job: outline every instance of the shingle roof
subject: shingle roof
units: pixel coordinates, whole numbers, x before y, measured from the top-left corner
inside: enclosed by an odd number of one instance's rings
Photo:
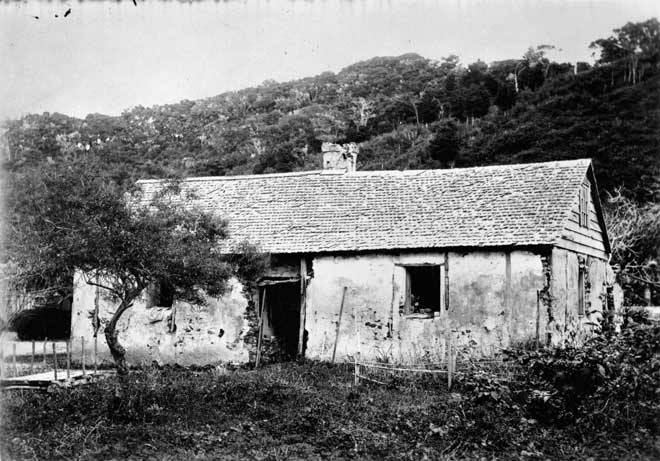
[[[223,177],[190,178],[182,182],[182,190],[194,190],[196,206],[228,219],[228,248],[247,239],[269,253],[307,253],[414,248],[480,247],[553,244],[559,237],[581,184],[590,166],[590,159],[579,160],[439,170],[338,172],[326,171]],[[162,187],[163,182],[155,180],[138,181],[147,197]]]

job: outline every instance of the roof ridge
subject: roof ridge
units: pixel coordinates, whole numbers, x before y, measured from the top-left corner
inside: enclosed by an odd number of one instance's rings
[[[460,168],[438,169],[391,170],[364,170],[349,172],[337,172],[336,176],[364,176],[387,175],[407,176],[428,175],[440,173],[449,173],[470,170],[478,170],[491,169],[495,170],[502,169],[527,168],[525,167],[550,166],[577,165],[584,164],[585,167],[591,164],[591,158],[579,158],[581,159],[563,160],[556,160],[545,162],[520,163],[477,166]],[[310,170],[306,171],[275,173],[242,175],[220,176],[206,176],[182,178],[181,181],[191,182],[204,181],[225,181],[258,179],[282,177],[310,176],[323,174],[325,170]],[[139,179],[136,184],[160,183],[168,181],[167,179]]]
[[[276,177],[307,176],[320,174],[323,170],[311,170],[307,171],[291,172],[242,175],[218,176],[212,176],[190,177],[182,178],[181,181],[191,182],[202,181],[221,181],[253,179],[258,179],[272,177]],[[167,181],[169,179],[138,179],[135,184],[159,183]]]

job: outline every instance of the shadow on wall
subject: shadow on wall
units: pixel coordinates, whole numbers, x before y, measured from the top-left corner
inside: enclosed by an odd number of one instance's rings
[[[51,339],[52,340],[67,339],[70,337],[71,325],[71,307],[70,303],[51,304],[24,310],[17,313],[9,320],[7,330],[16,332],[17,339],[25,341]]]

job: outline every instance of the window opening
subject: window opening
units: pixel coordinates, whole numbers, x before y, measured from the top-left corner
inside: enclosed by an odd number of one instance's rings
[[[578,315],[583,316],[585,313],[585,283],[584,270],[580,267],[578,274]]]
[[[166,307],[171,308],[173,305],[174,297],[175,293],[174,288],[170,283],[165,282],[161,282],[154,285],[151,292],[150,301],[148,304],[148,307]]]
[[[589,228],[589,207],[590,187],[589,183],[583,183],[580,190],[579,211],[579,222],[580,226]]]
[[[432,317],[436,312],[441,312],[444,306],[444,266],[436,265],[425,265],[421,266],[406,266],[406,287],[405,314],[425,314]]]

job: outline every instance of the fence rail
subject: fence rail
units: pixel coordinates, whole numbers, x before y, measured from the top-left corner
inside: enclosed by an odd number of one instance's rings
[[[62,378],[70,378],[73,370],[72,365],[72,343],[70,339],[65,341],[5,341],[0,344],[0,379],[28,376],[46,372],[52,372],[55,380]],[[98,362],[95,346],[91,364],[87,364],[85,358],[85,337],[80,338],[80,361],[75,363],[76,367],[75,371],[85,376],[89,374],[98,374]],[[91,370],[87,369],[91,365]]]

